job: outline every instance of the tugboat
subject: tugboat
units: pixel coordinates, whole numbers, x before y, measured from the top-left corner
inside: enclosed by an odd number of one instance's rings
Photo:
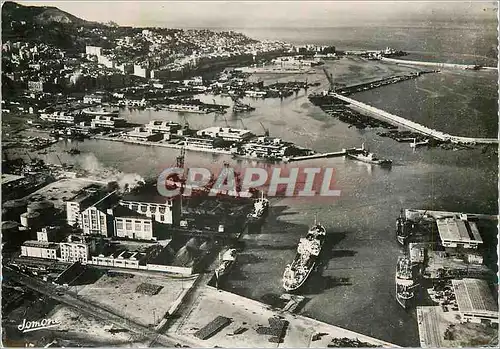
[[[237,113],[240,112],[249,112],[255,110],[255,108],[247,104],[242,103],[236,100],[235,101],[233,108],[233,112]]]
[[[398,259],[397,264],[395,282],[396,280],[396,298],[398,302],[403,308],[408,309],[410,306],[415,295],[414,288],[415,290],[416,285],[413,279],[413,271],[410,259],[406,256],[400,256]]]
[[[392,161],[387,159],[381,159],[377,158],[374,154],[365,149],[364,144],[362,146],[361,152],[357,152],[355,153],[351,152],[347,152],[347,157],[367,163],[372,164],[378,165],[386,167],[390,167],[392,165]]]
[[[292,263],[286,266],[282,280],[283,282],[283,287],[287,292],[294,291],[301,287],[305,282],[314,268],[318,257],[320,253],[326,237],[326,229],[315,221],[314,225],[309,230],[306,237],[300,238],[299,244],[297,248],[297,253]]]
[[[247,215],[248,218],[252,221],[258,221],[263,218],[264,218],[267,213],[269,209],[270,203],[268,199],[263,197],[265,196],[264,195],[262,191],[261,193],[261,197],[259,199],[255,200],[252,212]]]

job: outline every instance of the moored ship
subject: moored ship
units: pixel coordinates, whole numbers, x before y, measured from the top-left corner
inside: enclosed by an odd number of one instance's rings
[[[322,225],[315,222],[315,223],[309,230],[306,236],[300,239],[297,249],[297,253],[292,263],[286,266],[282,281],[283,281],[283,287],[287,292],[294,291],[301,287],[305,282],[314,268],[324,243],[326,235],[326,229]]]
[[[165,107],[166,110],[171,111],[182,112],[191,113],[206,114],[210,112],[210,110],[202,105],[196,104],[170,104]]]
[[[120,114],[118,109],[102,107],[91,107],[83,110],[83,113],[88,115],[97,116],[105,116],[116,117]]]
[[[413,270],[412,265],[410,259],[406,256],[399,256],[397,263],[395,280],[396,286],[396,298],[398,302],[403,308],[407,309],[410,307],[415,296],[415,289],[416,285],[413,279]]]
[[[228,249],[222,256],[222,260],[221,262],[215,271],[215,274],[218,281],[225,276],[236,259],[236,249]]]

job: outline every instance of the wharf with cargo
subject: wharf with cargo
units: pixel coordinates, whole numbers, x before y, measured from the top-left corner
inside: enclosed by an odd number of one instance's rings
[[[496,340],[494,333],[498,330],[498,306],[495,300],[498,290],[497,286],[496,263],[487,257],[496,249],[491,242],[496,241],[496,227],[499,217],[495,215],[426,210],[403,209],[396,221],[396,240],[403,246],[404,252],[398,259],[396,267],[396,289],[395,298],[402,307],[408,310],[416,308],[421,347],[435,347],[450,346],[458,341],[472,345],[476,339],[481,341],[481,345],[489,345]]]

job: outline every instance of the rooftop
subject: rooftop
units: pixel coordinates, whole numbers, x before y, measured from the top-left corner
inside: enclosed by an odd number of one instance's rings
[[[212,127],[206,128],[197,132],[198,136],[204,133],[212,134],[210,133],[217,133],[223,135],[228,135],[237,136],[241,137],[245,135],[252,135],[251,131],[243,129],[232,128],[226,127],[219,127],[216,126]]]
[[[48,242],[33,240],[27,240],[29,241],[25,241],[23,245],[26,246],[30,247],[49,248],[57,248],[57,244],[52,242]]]
[[[123,196],[122,201],[146,203],[161,204],[165,204],[170,199],[163,196],[159,193],[155,183],[150,183],[135,189],[131,192]]]
[[[118,205],[113,208],[113,213],[114,217],[124,217],[137,218],[150,220],[152,219],[148,217],[130,209],[126,207],[121,205]]]
[[[498,307],[491,293],[486,281],[478,279],[464,279],[460,280],[452,280],[452,283],[460,312],[469,312],[478,313],[486,315],[491,315],[491,313],[498,313]]]
[[[436,221],[439,233],[441,240],[445,241],[468,242],[472,242],[481,243],[483,242],[475,223],[455,218],[447,218],[443,219],[437,219]]]

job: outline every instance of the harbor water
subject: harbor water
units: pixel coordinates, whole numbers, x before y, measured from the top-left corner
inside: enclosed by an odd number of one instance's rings
[[[321,86],[301,91],[285,99],[243,100],[255,107],[255,111],[239,115],[189,114],[182,116],[175,112],[155,111],[122,111],[123,116],[132,122],[145,123],[155,119],[188,122],[194,128],[228,124],[240,128],[245,127],[256,133],[264,133],[261,123],[275,136],[321,152],[334,151],[363,144],[381,157],[393,159],[392,169],[384,169],[344,158],[318,159],[286,166],[334,167],[335,171],[335,187],[341,190],[341,196],[333,198],[273,198],[270,216],[261,231],[243,236],[245,247],[230,275],[224,289],[270,304],[283,293],[281,278],[286,265],[293,260],[299,238],[304,235],[316,216],[327,229],[328,243],[317,269],[301,292],[307,300],[300,313],[310,317],[403,346],[419,346],[415,312],[403,310],[396,301],[394,278],[397,258],[401,250],[395,238],[395,221],[401,208],[415,208],[496,214],[497,210],[497,156],[491,148],[448,150],[437,148],[412,150],[407,143],[398,143],[391,139],[378,136],[379,129],[359,130],[329,116],[308,101],[307,94],[325,88],[327,83],[322,70],[318,68],[315,74],[283,76],[261,75],[251,77],[270,83],[277,81],[304,80],[321,82]],[[361,101],[453,134],[489,137],[497,135],[496,72],[476,72],[454,71],[426,75],[420,78],[352,95]],[[60,142],[51,147],[57,150],[62,161],[97,171],[101,167],[114,168],[126,173],[137,173],[145,177],[157,176],[164,168],[174,165],[178,150],[98,140],[87,140],[77,144]],[[342,60],[328,63],[328,68],[340,82],[361,77],[365,79],[389,75],[414,69],[380,63]],[[255,166],[255,161],[235,160],[228,156],[193,152],[187,152],[186,166],[208,166],[226,161],[239,166]],[[202,100],[230,105],[231,98],[201,95]],[[38,156],[57,164],[56,153],[50,151]],[[78,155],[71,155],[60,151],[76,147],[82,152]]]

